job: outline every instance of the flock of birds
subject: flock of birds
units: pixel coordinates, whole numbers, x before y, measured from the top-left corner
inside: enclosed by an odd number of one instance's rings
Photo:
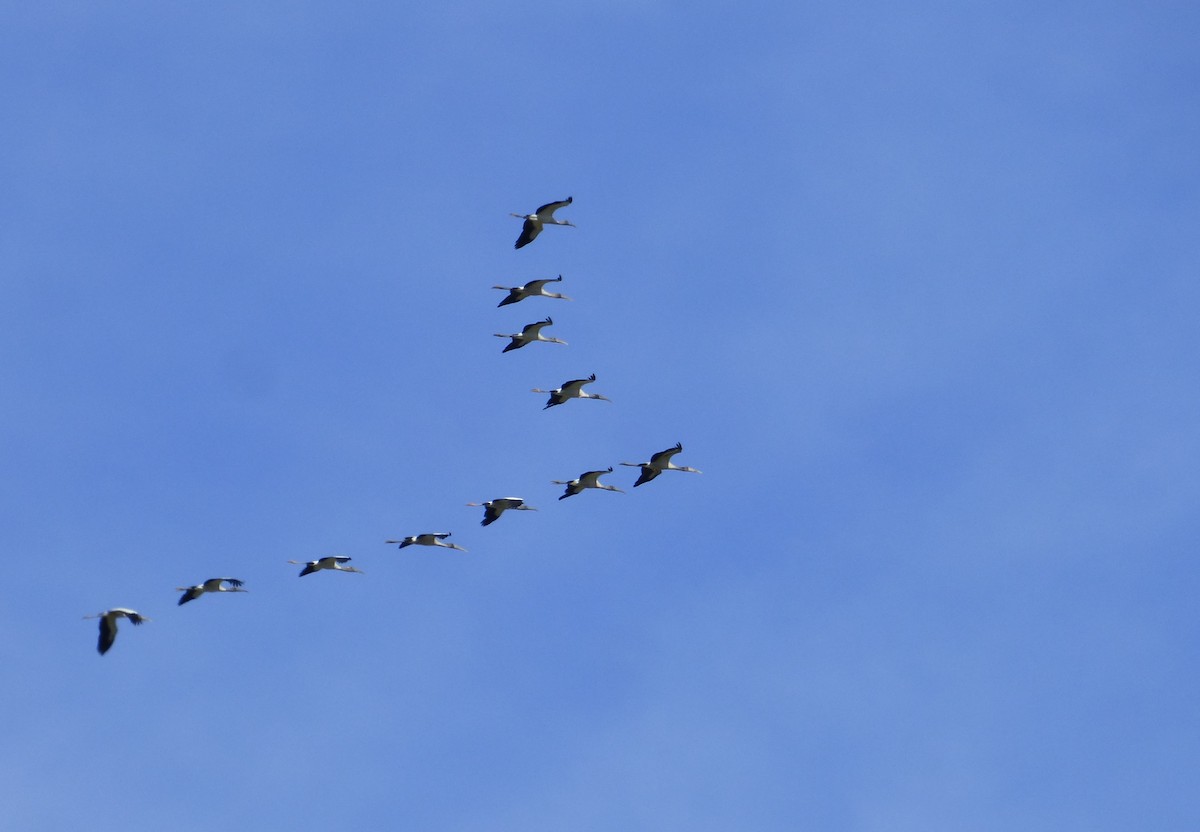
[[[554,212],[573,203],[573,197],[539,206],[532,214],[511,214],[525,221],[514,247],[519,249],[533,242],[547,225],[574,226],[570,221],[555,219]],[[672,458],[683,450],[682,443],[660,451],[644,462],[620,462],[622,466],[639,467],[641,472],[633,487],[649,483],[665,471],[700,473],[696,468],[675,465]],[[127,618],[134,626],[149,621],[148,617],[132,609],[117,607],[84,618],[99,619],[98,652],[104,655],[115,643],[119,618]],[[532,392],[550,394],[544,409],[564,404],[572,398],[612,401],[601,394],[587,392],[582,388],[596,381],[596,374],[586,378],[569,380],[553,390],[534,388]],[[560,275],[554,278],[532,280],[518,287],[493,286],[509,293],[497,306],[501,307],[534,297],[570,300],[566,295],[545,289],[548,284],[563,282]],[[208,593],[247,592],[239,578],[222,577],[209,579],[189,587],[176,587],[182,594],[178,601],[179,607]],[[592,489],[624,493],[620,488],[600,482],[600,477],[614,472],[611,466],[605,469],[588,471],[569,481],[551,480],[553,484],[567,486],[559,501]],[[510,340],[501,352],[518,349],[538,341],[566,345],[565,341],[544,335],[541,330],[554,324],[552,318],[547,318],[525,325],[520,333],[495,335]],[[481,526],[488,526],[510,510],[537,511],[520,497],[501,497],[484,502],[466,505],[485,508]],[[362,570],[350,565],[351,557],[335,554],[306,562],[289,560],[290,564],[303,565],[300,578],[324,570],[363,574]],[[448,532],[427,532],[384,542],[402,548],[412,545],[440,547],[466,552],[465,548],[447,540],[452,534]]]

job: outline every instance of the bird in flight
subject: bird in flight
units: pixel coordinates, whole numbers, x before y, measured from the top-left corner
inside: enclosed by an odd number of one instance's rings
[[[344,566],[352,559],[348,556],[327,556],[312,561],[304,562],[289,559],[288,563],[300,565],[304,563],[304,569],[299,573],[300,577],[322,570],[328,570],[366,574],[352,566]]]
[[[128,618],[132,624],[139,625],[151,619],[133,610],[125,608],[113,608],[97,614],[85,616],[84,619],[100,618],[99,627],[98,652],[103,655],[113,646],[117,633],[117,619],[123,617]]]
[[[612,466],[603,470],[589,471],[570,481],[550,481],[553,483],[567,486],[565,493],[557,499],[561,500],[580,493],[584,490],[590,488],[625,493],[620,489],[614,486],[599,483],[599,477],[613,471]]]
[[[531,390],[536,393],[549,393],[550,397],[544,409],[563,404],[571,398],[598,399],[612,402],[611,399],[599,394],[586,393],[582,388],[596,380],[596,374],[591,374],[588,378],[571,380],[565,383],[558,388],[551,390],[545,390],[537,388]]]
[[[183,591],[184,593],[177,604],[182,605],[198,598],[207,592],[247,592],[248,590],[242,588],[243,581],[233,578],[211,578],[200,584],[189,587],[176,587],[176,591]]]
[[[409,536],[399,540],[386,540],[385,544],[398,544],[401,549],[411,545],[435,546],[454,549],[466,552],[465,548],[454,543],[442,542],[452,534],[450,533],[426,533],[422,534]]]
[[[555,211],[572,203],[574,198],[570,197],[563,201],[550,202],[537,208],[533,214],[522,214],[512,213],[512,215],[525,220],[522,231],[514,246],[518,250],[531,243],[541,232],[545,224],[576,227],[569,221],[555,219],[553,215]]]
[[[671,460],[674,455],[682,451],[683,447],[681,443],[677,443],[674,447],[655,453],[648,462],[634,463],[622,462],[621,465],[641,468],[641,473],[633,487],[639,486],[654,479],[664,471],[668,470],[698,473],[703,473],[691,467],[675,465]]]
[[[561,274],[556,278],[532,280],[522,286],[512,287],[497,285],[492,287],[510,292],[498,305],[498,307],[515,303],[529,297],[544,297],[568,300],[573,300],[566,295],[545,290],[545,285],[551,282],[561,282],[563,278]]]
[[[510,334],[495,333],[496,337],[511,339],[509,344],[503,349],[502,353],[518,349],[536,341],[555,343],[566,345],[568,343],[555,337],[546,336],[541,333],[542,328],[553,325],[553,318],[547,317],[546,319],[525,325],[520,333]]]
[[[524,499],[517,497],[503,497],[481,503],[468,503],[467,506],[481,506],[485,508],[485,513],[481,525],[486,526],[494,522],[507,510],[538,510],[533,507],[525,504]]]

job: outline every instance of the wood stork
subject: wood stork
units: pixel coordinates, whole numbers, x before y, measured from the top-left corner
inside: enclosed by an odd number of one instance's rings
[[[547,291],[544,286],[550,282],[560,282],[564,279],[561,274],[556,278],[532,280],[522,286],[514,287],[509,287],[497,285],[491,288],[505,290],[510,293],[497,305],[500,307],[518,302],[526,298],[539,296],[543,297],[561,299],[569,301],[573,299],[561,293]]]
[[[593,394],[585,392],[582,387],[597,380],[594,373],[585,379],[577,379],[566,382],[560,387],[553,390],[545,390],[537,388],[531,390],[536,393],[549,393],[550,397],[544,409],[561,404],[572,398],[597,399],[612,402],[607,397],[599,394]]]
[[[103,655],[113,646],[117,633],[117,619],[121,617],[127,617],[133,625],[139,625],[151,619],[133,610],[125,608],[113,608],[97,614],[85,616],[84,619],[100,618],[99,627],[98,652]]]
[[[304,562],[289,559],[288,563],[300,565],[304,563],[304,569],[299,573],[300,577],[322,570],[328,570],[366,574],[354,567],[344,565],[352,559],[347,556],[327,556],[312,561]]]
[[[516,242],[514,248],[519,249],[531,243],[541,232],[545,224],[575,227],[570,221],[554,219],[553,215],[555,211],[572,203],[574,198],[569,197],[564,201],[559,201],[548,203],[537,208],[533,214],[519,214],[515,213],[511,215],[525,220],[521,234]]]
[[[247,592],[248,590],[242,588],[243,581],[233,578],[211,578],[200,584],[189,587],[175,587],[176,591],[184,591],[177,604],[182,605],[198,598],[207,592]]]
[[[621,489],[614,486],[599,483],[599,477],[613,471],[612,466],[603,470],[589,471],[582,474],[576,479],[569,481],[550,481],[553,483],[567,486],[565,493],[557,499],[561,500],[580,493],[585,489],[591,488],[624,493]]]
[[[664,471],[668,470],[701,473],[698,469],[684,466],[678,466],[671,462],[672,457],[683,450],[682,443],[677,443],[674,447],[655,453],[648,462],[636,463],[622,462],[621,465],[641,468],[641,473],[634,485],[634,488],[652,480]]]
[[[553,324],[552,318],[548,317],[543,320],[525,325],[520,333],[510,334],[495,333],[495,337],[510,338],[510,343],[503,348],[502,353],[521,348],[536,341],[555,343],[566,345],[566,342],[557,338],[546,336],[541,333],[542,329]]]
[[[435,546],[454,549],[465,552],[468,550],[454,543],[442,542],[452,534],[450,533],[425,533],[421,534],[409,536],[399,540],[388,540],[384,542],[387,544],[398,544],[401,549],[407,546],[412,545]]]
[[[485,513],[481,525],[486,526],[496,521],[505,510],[538,510],[526,504],[522,498],[516,497],[503,497],[481,503],[468,503],[467,506],[481,506],[485,508]]]

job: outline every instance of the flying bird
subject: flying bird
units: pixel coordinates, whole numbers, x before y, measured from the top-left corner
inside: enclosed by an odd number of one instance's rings
[[[485,508],[485,513],[481,525],[486,526],[496,521],[505,510],[537,510],[536,508],[526,505],[522,498],[514,497],[503,497],[481,503],[468,503],[467,506],[481,506]]]
[[[525,220],[521,234],[517,240],[514,247],[519,249],[531,243],[542,231],[544,224],[549,224],[575,227],[572,222],[564,220],[558,220],[553,217],[555,211],[572,203],[574,198],[569,197],[564,201],[559,201],[548,203],[537,208],[533,214],[519,214],[515,213],[511,215]]]
[[[99,629],[98,651],[102,656],[113,646],[117,633],[117,619],[121,617],[127,617],[133,625],[139,625],[151,619],[133,610],[122,608],[114,608],[97,614],[85,616],[84,619],[100,618]]]
[[[569,481],[550,481],[553,483],[567,486],[565,493],[557,499],[561,500],[580,493],[585,489],[591,488],[624,493],[621,489],[614,486],[599,483],[599,477],[613,471],[612,466],[603,470],[589,471],[582,474],[576,479]]]
[[[423,534],[409,536],[399,540],[388,540],[384,542],[387,544],[398,544],[401,549],[407,546],[412,545],[435,546],[454,549],[466,552],[465,548],[453,543],[443,542],[452,533],[425,533]]]
[[[560,274],[557,278],[532,280],[522,286],[514,287],[509,287],[497,285],[491,288],[505,290],[510,293],[497,305],[500,307],[518,302],[526,298],[538,296],[568,300],[573,299],[563,294],[548,291],[544,288],[548,282],[560,282],[564,279]]]
[[[670,460],[674,455],[682,451],[683,447],[681,443],[677,443],[674,447],[655,453],[648,462],[636,463],[622,462],[621,465],[641,468],[641,473],[633,487],[639,486],[654,479],[664,471],[668,470],[701,473],[699,470],[689,467],[676,465]]]
[[[312,561],[304,562],[289,559],[288,563],[295,564],[304,564],[304,569],[299,573],[300,577],[322,570],[328,570],[366,574],[354,567],[342,565],[352,560],[347,556],[327,556]]]
[[[536,393],[549,393],[550,397],[544,409],[561,404],[572,398],[595,399],[612,401],[603,395],[587,393],[582,388],[596,380],[596,375],[592,374],[587,379],[577,379],[566,382],[560,387],[553,390],[545,390],[537,388],[531,390]]]
[[[184,591],[177,604],[182,605],[198,598],[207,592],[247,592],[248,590],[242,589],[243,581],[233,578],[211,578],[200,584],[189,587],[176,587],[176,591]]]
[[[502,353],[521,348],[536,341],[556,343],[565,345],[568,343],[557,338],[541,335],[542,329],[553,324],[552,318],[548,317],[543,320],[525,325],[520,333],[510,334],[495,333],[495,337],[507,338],[511,339],[510,343],[503,348]]]

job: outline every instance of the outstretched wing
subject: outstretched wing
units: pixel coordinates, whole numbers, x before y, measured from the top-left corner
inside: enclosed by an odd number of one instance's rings
[[[572,203],[574,198],[569,197],[565,200],[552,202],[538,207],[535,213],[543,220],[549,219],[553,219],[553,215],[555,211]]]
[[[115,617],[105,615],[100,616],[99,630],[98,651],[101,655],[106,653],[114,644],[117,633],[117,626]]]
[[[641,465],[641,473],[634,485],[635,488],[656,478],[661,473],[661,469],[651,465]]]
[[[682,447],[681,443],[677,443],[677,445],[654,454],[651,459],[651,464],[657,467],[662,468],[666,467],[670,462],[672,457],[676,454],[682,451]]]
[[[514,248],[519,249],[531,243],[538,235],[542,229],[542,222],[533,220],[526,219],[523,226],[522,232],[515,244]]]
[[[548,317],[544,320],[526,324],[523,328],[521,335],[525,338],[536,338],[542,328],[553,324],[552,318]]]

